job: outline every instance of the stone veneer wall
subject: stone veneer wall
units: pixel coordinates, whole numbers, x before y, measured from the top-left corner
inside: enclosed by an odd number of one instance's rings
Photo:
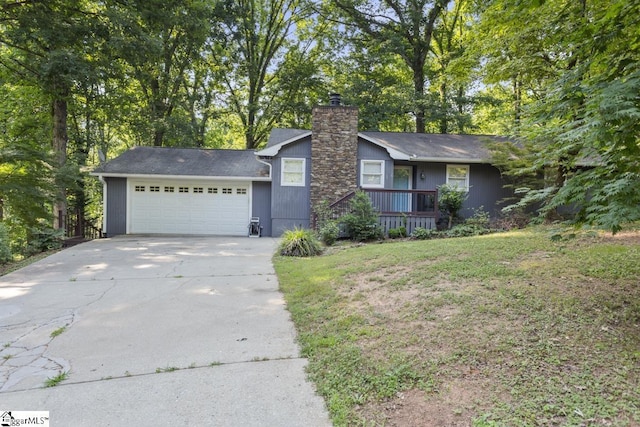
[[[311,163],[310,195],[312,222],[313,224],[314,207],[320,202],[326,199],[331,203],[339,199],[352,191],[356,190],[358,180],[357,173],[358,107],[340,106],[318,106],[313,109],[312,116]]]

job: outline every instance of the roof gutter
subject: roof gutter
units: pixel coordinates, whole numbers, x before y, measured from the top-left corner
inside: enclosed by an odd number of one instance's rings
[[[461,163],[468,164],[466,163],[479,164],[490,164],[491,162],[487,160],[475,158],[458,158],[450,157],[452,158],[438,157],[437,158],[431,157],[421,157],[413,156],[408,160],[413,161],[420,162],[443,163]]]
[[[231,181],[271,181],[271,170],[268,177],[235,176],[211,176],[189,175],[176,175],[154,174],[134,174],[120,173],[98,172],[93,172],[89,175],[100,177],[101,181],[104,177],[121,178],[155,179],[193,180],[208,180]]]

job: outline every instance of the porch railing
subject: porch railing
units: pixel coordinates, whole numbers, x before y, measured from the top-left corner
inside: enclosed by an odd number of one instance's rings
[[[403,214],[409,216],[431,217],[436,218],[438,213],[437,190],[402,190],[382,189],[378,190],[366,189],[365,191],[371,200],[374,207],[383,215]]]
[[[373,207],[379,212],[379,223],[384,234],[387,235],[388,231],[393,228],[404,227],[409,235],[418,227],[429,229],[436,229],[438,220],[438,195],[437,190],[424,190],[362,189],[370,197]],[[330,205],[333,219],[337,219],[349,212],[349,203],[356,192],[352,192]],[[312,225],[315,229],[317,219],[314,214]]]
[[[437,190],[406,190],[384,189],[363,189],[370,199],[374,208],[382,215],[400,215],[438,218],[438,199]],[[352,192],[330,205],[336,219],[349,212],[349,202],[355,193]]]

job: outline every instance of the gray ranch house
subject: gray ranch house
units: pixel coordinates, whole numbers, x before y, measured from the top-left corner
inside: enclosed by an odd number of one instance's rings
[[[485,145],[490,141],[502,141],[501,137],[472,135],[448,135],[382,132],[357,132],[358,108],[342,105],[334,99],[330,105],[314,107],[311,130],[274,129],[265,148],[260,150],[224,150],[148,147],[136,146],[91,172],[103,182],[103,230],[107,235],[136,234],[248,235],[250,223],[258,221],[263,236],[279,236],[287,229],[312,226],[314,222],[314,206],[325,200],[337,211],[344,210],[350,197],[360,188],[367,193],[380,213],[380,221],[385,230],[405,225],[409,233],[416,227],[435,228],[438,219],[437,186],[448,183],[469,191],[462,214],[468,216],[481,206],[492,215],[498,214],[500,200],[509,195],[499,170],[490,164],[490,154]]]

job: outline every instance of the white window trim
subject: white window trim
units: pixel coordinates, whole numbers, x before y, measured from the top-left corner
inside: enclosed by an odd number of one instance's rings
[[[281,176],[280,182],[281,186],[297,186],[304,187],[306,184],[306,158],[286,158],[282,157],[281,160]],[[302,171],[301,182],[285,182],[285,164],[289,161],[302,162]]]
[[[450,169],[453,168],[461,168],[466,169],[466,176],[465,183],[463,188],[457,187],[467,192],[469,191],[470,170],[470,166],[468,165],[454,164],[448,164],[446,170],[446,181],[447,185],[450,185],[449,181],[450,179]]]
[[[360,169],[360,186],[363,188],[384,188],[385,184],[385,160],[361,160]],[[366,184],[364,179],[365,175],[364,171],[365,169],[365,164],[380,164],[380,184]]]

